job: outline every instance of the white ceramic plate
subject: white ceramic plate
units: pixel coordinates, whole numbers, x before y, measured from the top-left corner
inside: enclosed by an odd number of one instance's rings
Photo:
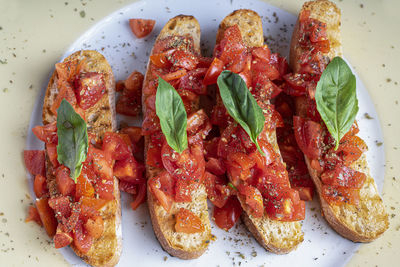
[[[65,53],[64,57],[78,50],[85,49],[95,49],[102,53],[111,65],[117,80],[125,79],[130,72],[136,69],[144,73],[148,58],[155,39],[164,24],[171,18],[179,14],[194,15],[199,21],[202,31],[202,50],[207,55],[211,55],[219,22],[228,14],[236,9],[247,8],[257,11],[262,17],[265,39],[271,50],[287,56],[293,26],[296,20],[296,16],[263,2],[255,0],[236,1],[230,0],[208,0],[196,1],[178,0],[174,1],[166,0],[148,1],[134,3],[111,14],[95,25],[74,42]],[[169,256],[160,246],[154,235],[146,205],[142,205],[137,211],[132,211],[129,206],[130,199],[128,195],[122,194],[123,253],[118,266],[182,266],[190,264],[192,266],[307,266],[315,265],[322,266],[343,266],[350,258],[359,245],[341,237],[332,230],[321,216],[320,207],[316,200],[307,204],[306,218],[303,223],[304,241],[296,250],[287,255],[275,255],[264,250],[247,231],[241,222],[228,232],[219,229],[212,222],[212,233],[216,236],[216,240],[210,244],[208,251],[198,259],[186,261]],[[361,135],[371,149],[367,154],[372,174],[381,190],[384,177],[384,148],[375,144],[383,139],[377,114],[366,89],[357,76],[357,88],[360,110],[357,117],[361,131]],[[157,21],[154,31],[146,39],[138,39],[133,36],[128,23],[129,18],[151,18]],[[44,145],[34,137],[30,130],[33,126],[41,124],[41,111],[44,94],[44,89],[38,100],[31,119],[27,142],[27,149],[41,149]],[[68,248],[59,250],[73,266],[82,266],[86,265]],[[367,120],[363,114],[369,114],[375,120]]]

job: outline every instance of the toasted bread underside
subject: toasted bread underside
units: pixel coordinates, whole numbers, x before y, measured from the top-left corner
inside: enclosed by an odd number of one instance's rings
[[[169,213],[154,199],[152,194],[148,188],[147,199],[153,227],[156,236],[162,246],[170,255],[178,257],[182,259],[192,259],[201,256],[207,248],[211,237],[211,227],[208,215],[207,196],[204,185],[201,185],[197,190],[193,190],[191,194],[192,202],[182,203],[174,202]],[[179,15],[169,20],[160,33],[156,41],[157,42],[165,38],[172,36],[192,36],[194,43],[194,48],[196,53],[200,54],[200,27],[198,21],[192,16]],[[181,207],[189,210],[198,216],[201,220],[205,228],[204,232],[191,234],[181,233],[175,231],[175,216]],[[149,179],[157,175],[162,170],[146,165],[146,177]],[[144,87],[147,87],[152,75],[146,72]],[[148,149],[149,136],[145,136],[145,154]],[[194,109],[198,109],[198,103],[193,103]],[[143,105],[143,115],[147,106]]]
[[[95,134],[98,139],[102,139],[105,132],[110,131],[115,131],[116,127],[115,110],[114,100],[115,94],[115,82],[111,68],[106,60],[101,54],[96,51],[88,50],[84,50],[73,53],[63,61],[68,61],[73,59],[84,60],[83,71],[90,72],[99,72],[103,73],[106,86],[106,94],[93,106],[85,111],[87,126],[89,132]],[[121,217],[120,200],[120,194],[118,186],[118,181],[114,176],[114,192],[115,200],[108,202],[100,211],[104,224],[104,231],[101,237],[95,241],[87,254],[83,255],[74,247],[73,243],[70,245],[76,254],[89,264],[93,266],[113,266],[117,264],[121,255],[122,245]],[[47,124],[56,120],[56,115],[51,112],[50,108],[54,101],[58,93],[57,85],[57,75],[55,70],[47,87],[44,101],[42,119],[43,117],[43,124]],[[59,195],[52,166],[48,158],[46,161],[46,173],[48,185],[51,196],[55,196]]]
[[[277,254],[283,254],[288,253],[297,247],[303,240],[303,233],[301,229],[301,223],[297,221],[295,222],[283,222],[269,219],[268,215],[265,212],[262,218],[256,218],[251,215],[251,211],[249,207],[245,202],[245,198],[238,196],[239,200],[244,211],[242,214],[242,219],[248,229],[265,249]],[[244,10],[237,10],[226,17],[224,19],[220,24],[217,36],[217,42],[219,42],[223,37],[224,32],[227,28],[236,24],[238,25],[244,41],[248,47],[262,46],[264,44],[263,37],[263,32],[261,19],[257,13],[251,10]],[[275,132],[274,132],[268,136],[268,140],[276,152],[280,155]],[[269,104],[268,100],[264,101]]]
[[[363,154],[357,161],[352,164],[352,168],[366,174],[367,178],[363,186],[360,191],[360,206],[346,204],[340,205],[330,205],[321,194],[322,183],[316,171],[311,168],[309,159],[305,157],[309,172],[316,186],[320,200],[323,214],[325,218],[334,230],[344,237],[355,242],[369,242],[375,239],[383,233],[389,227],[388,216],[384,207],[383,202],[379,194],[374,180],[371,176],[365,154]],[[319,20],[327,24],[327,36],[330,43],[331,50],[325,56],[331,60],[333,57],[342,55],[342,51],[340,33],[340,10],[332,2],[325,0],[318,0],[320,1],[306,2],[301,10],[309,10],[311,17]],[[298,59],[303,51],[298,43],[299,37],[299,22],[297,22],[293,33],[291,46],[290,63],[293,70],[299,70]],[[296,108],[299,112],[300,108]]]

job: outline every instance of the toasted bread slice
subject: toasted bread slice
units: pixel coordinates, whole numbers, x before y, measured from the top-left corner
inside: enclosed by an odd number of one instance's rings
[[[83,71],[90,72],[99,72],[103,73],[107,91],[97,103],[85,111],[87,122],[88,131],[96,135],[98,139],[102,138],[105,132],[110,131],[115,131],[116,127],[116,117],[114,100],[115,94],[115,83],[113,74],[111,68],[105,58],[98,51],[84,50],[74,53],[65,59],[63,62],[76,59],[80,61],[84,60],[82,67]],[[93,266],[113,266],[117,264],[121,255],[122,245],[121,217],[120,200],[120,194],[118,186],[118,180],[114,177],[114,192],[115,200],[109,201],[100,211],[104,224],[104,231],[101,237],[95,241],[87,254],[83,255],[74,247],[73,243],[70,245],[76,254],[89,264]],[[55,100],[58,92],[57,85],[57,73],[55,71],[50,79],[45,96],[43,108],[43,125],[56,121],[56,115],[51,112],[51,106]],[[56,181],[51,163],[47,158],[46,167],[46,173],[49,190],[51,196],[55,196],[59,195],[57,188]]]
[[[297,247],[303,240],[303,233],[301,229],[301,223],[297,221],[293,222],[283,222],[269,219],[267,214],[265,212],[262,218],[256,218],[251,215],[250,208],[245,202],[245,198],[238,196],[239,200],[244,211],[242,214],[242,219],[248,229],[265,249],[277,254],[284,254],[288,253]],[[264,45],[262,24],[260,16],[255,11],[242,9],[235,11],[226,17],[224,19],[220,24],[217,36],[217,44],[223,37],[224,31],[229,27],[237,24],[241,32],[244,41],[248,47],[255,47]],[[280,155],[280,151],[278,145],[275,132],[274,132],[268,136],[268,140],[276,152]],[[269,104],[268,100],[264,101]]]
[[[360,206],[345,204],[339,206],[335,205],[331,205],[322,197],[321,192],[322,184],[317,172],[310,167],[310,161],[306,156],[306,162],[311,176],[316,186],[321,204],[323,214],[325,218],[335,231],[344,237],[355,242],[369,242],[375,239],[383,233],[389,227],[388,217],[382,201],[373,178],[371,177],[365,154],[365,152],[351,167],[356,170],[365,173],[367,178],[363,186],[360,191]],[[325,0],[318,0],[320,1],[307,2],[303,5],[301,13],[305,10],[309,10],[311,17],[327,24],[327,37],[330,42],[330,51],[324,55],[331,60],[333,57],[342,55],[340,32],[340,10],[332,2]],[[295,72],[300,68],[298,61],[303,52],[299,42],[299,22],[297,22],[292,37],[290,55],[290,65]],[[299,111],[302,107],[295,107]]]
[[[201,256],[207,248],[211,237],[211,228],[208,215],[207,200],[207,195],[203,184],[197,190],[193,190],[191,194],[192,202],[188,202],[180,203],[174,202],[169,213],[154,199],[152,194],[148,188],[147,199],[154,231],[157,238],[162,246],[170,255],[178,257],[182,259],[192,259]],[[179,36],[191,36],[193,39],[195,52],[200,55],[200,27],[198,22],[194,17],[190,16],[179,15],[169,20],[160,33],[156,41],[156,43],[168,37]],[[175,232],[175,216],[181,207],[189,210],[195,214],[200,218],[205,230],[200,233],[190,234]],[[148,180],[156,175],[163,170],[146,165],[146,176]],[[144,88],[148,85],[152,78],[152,74],[148,71],[145,77]],[[149,136],[145,136],[145,154],[148,149],[149,140]],[[192,104],[194,110],[198,110],[198,102]],[[143,105],[143,114],[146,114],[146,105]],[[152,64],[149,60],[149,66]]]

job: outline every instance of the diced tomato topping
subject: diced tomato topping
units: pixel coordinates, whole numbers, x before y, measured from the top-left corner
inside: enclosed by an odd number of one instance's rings
[[[344,205],[342,204],[358,205],[360,200],[359,191],[358,189],[353,189],[340,186],[324,185],[322,185],[322,194],[325,200],[332,205]]]
[[[243,52],[246,48],[244,43],[243,42],[241,33],[239,28],[237,25],[233,25],[235,26],[230,27],[225,30],[223,38],[220,43],[221,50],[219,58],[224,62],[227,63],[233,62],[235,58]]]
[[[63,99],[64,99],[69,102],[72,106],[75,106],[76,102],[77,102],[74,90],[73,89],[69,82],[70,81],[59,80],[58,85],[59,91],[50,109],[53,114],[57,114],[57,111]]]
[[[240,185],[238,187],[239,193],[245,196],[245,201],[247,205],[251,208],[252,215],[257,218],[259,218],[263,216],[264,211],[263,202],[263,198],[261,194],[258,189],[252,186]]]
[[[205,77],[207,70],[206,68],[198,68],[188,72],[187,74],[180,79],[180,88],[190,91],[194,92],[197,95],[203,95],[207,94],[207,88],[203,83],[203,78]]]
[[[354,135],[355,136],[345,136],[340,142],[339,149],[335,152],[343,158],[345,165],[350,166],[350,164],[360,158],[363,153],[367,151],[367,146],[363,140],[359,137]]]
[[[72,194],[74,192],[75,188],[75,184],[74,180],[70,176],[70,170],[66,167],[62,165],[56,169],[56,182],[58,191],[64,196],[68,196]]]
[[[103,141],[102,148],[105,153],[111,155],[112,159],[116,160],[120,160],[125,159],[131,156],[132,152],[129,146],[128,145],[121,136],[120,134],[111,132],[106,132],[104,136]]]
[[[135,210],[140,206],[140,204],[144,203],[146,200],[146,191],[147,193],[146,187],[146,183],[142,183],[144,184],[138,184],[138,191],[133,202],[130,203],[132,209]]]
[[[120,191],[125,192],[129,194],[136,195],[138,190],[137,191],[138,184],[131,183],[124,181],[120,180],[119,183],[119,187]]]
[[[129,19],[129,24],[132,31],[137,38],[143,38],[149,35],[152,31],[155,25],[156,21],[151,19]]]
[[[89,169],[92,169],[86,166],[82,168],[82,170],[81,174],[77,179],[75,196],[76,200],[79,200],[82,196],[89,197],[94,197],[95,190],[92,184],[91,185],[91,180],[95,181],[94,180],[95,178],[92,173],[90,173]]]
[[[77,101],[79,105],[82,109],[87,110],[98,102],[106,92],[106,89],[103,74],[95,72],[83,72],[76,76],[74,82],[74,87]]]
[[[58,145],[49,143],[50,144],[46,144],[46,151],[48,158],[50,161],[53,167],[55,168],[59,166],[57,151],[57,146]]]
[[[116,104],[116,109],[117,113],[126,115],[131,116],[136,116],[140,113],[142,108],[141,105],[141,100],[142,88],[144,76],[139,72],[133,71],[124,82],[124,86],[123,87],[122,92]]]
[[[193,183],[190,181],[182,179],[177,179],[175,185],[175,201],[178,202],[192,202],[191,193],[193,187]]]
[[[231,196],[223,207],[219,207],[215,206],[214,208],[213,217],[218,227],[227,231],[228,230],[232,228],[238,220],[242,212],[242,208],[239,202],[235,196]]]
[[[73,233],[73,241],[74,245],[78,250],[79,252],[83,254],[87,254],[92,246],[93,242],[93,238],[92,237],[83,226],[82,224],[77,224],[75,229]]]
[[[121,133],[128,134],[128,135],[130,138],[132,143],[134,144],[138,143],[143,136],[142,134],[141,127],[129,126],[130,127],[125,127],[121,129]]]
[[[58,140],[57,133],[57,129],[56,122],[55,122],[42,126],[34,126],[36,127],[32,128],[32,131],[38,139],[46,143],[47,144],[57,144]]]
[[[141,91],[142,85],[143,85],[144,75],[136,70],[132,72],[124,82],[125,89],[129,92],[134,92]]]
[[[187,73],[188,72],[184,69],[179,69],[179,70],[162,75],[162,78],[167,81],[170,81],[178,79],[186,75]]]
[[[96,173],[101,176],[105,178],[111,179],[113,175],[112,164],[112,156],[104,151],[91,146],[90,145],[88,153],[88,157],[92,159],[93,161],[93,167]]]
[[[81,207],[82,205],[82,211],[84,206],[92,208],[97,211],[98,210],[102,209],[108,202],[108,200],[104,199],[97,198],[91,197],[82,196],[80,199]]]
[[[47,233],[51,238],[55,235],[57,226],[57,221],[54,215],[54,211],[50,207],[48,203],[48,198],[41,198],[36,201],[36,207],[39,214],[40,218]]]
[[[208,133],[211,129],[211,125],[207,116],[203,109],[201,109],[189,115],[187,119],[187,130],[188,136],[193,136],[191,135],[199,134],[202,139],[205,139]]]
[[[104,228],[104,223],[102,218],[100,217],[102,216],[97,216],[95,219],[89,218],[84,225],[84,229],[87,231],[88,235],[92,237],[94,239],[98,239],[103,234]]]
[[[284,88],[285,93],[292,96],[300,96],[306,94],[307,82],[303,79],[303,75],[299,74],[287,73],[289,74],[284,75],[283,78],[287,84]]]
[[[225,181],[220,177],[212,174],[206,171],[204,175],[204,184],[206,188],[207,195],[211,202],[216,206],[222,208],[226,203],[226,202],[231,194],[231,189],[226,185],[226,181]]]
[[[291,187],[294,189],[298,191],[299,193],[300,199],[304,201],[311,201],[313,198],[313,188],[311,187]]]
[[[24,157],[25,165],[29,172],[33,175],[40,175],[45,176],[45,152],[42,150],[24,150]]]
[[[205,168],[208,172],[210,172],[215,175],[221,175],[225,174],[226,170],[225,164],[221,158],[216,159],[218,158],[209,157],[206,163]]]
[[[63,232],[58,226],[55,236],[53,238],[54,244],[56,249],[57,249],[68,246],[68,245],[72,243],[73,239],[71,235],[68,233]]]
[[[223,61],[216,57],[215,57],[212,62],[206,73],[204,78],[203,81],[204,84],[207,85],[215,84],[220,73],[223,71],[224,63]]]
[[[45,177],[39,174],[35,176],[34,181],[34,191],[37,198],[40,198],[44,195],[48,193],[48,191],[46,179]]]
[[[38,211],[35,206],[29,206],[28,214],[25,220],[25,222],[29,222],[32,221],[36,222],[39,226],[43,226],[43,224],[40,218]]]
[[[204,226],[200,218],[192,212],[186,209],[183,208],[182,207],[176,215],[176,219],[175,230],[178,232],[180,232],[189,234],[203,232],[204,230]]]
[[[95,188],[96,192],[101,199],[107,200],[111,200],[115,199],[114,192],[114,179],[112,178],[102,178],[101,176],[97,176],[96,179],[96,186]]]
[[[144,168],[144,166],[140,163],[135,160],[133,156],[131,156],[127,158],[122,160],[117,161],[114,166],[114,175],[119,179],[127,182],[134,183],[144,183],[144,180],[142,175]]]
[[[297,143],[304,154],[311,159],[315,159],[320,158],[321,154],[321,143],[322,129],[320,124],[310,120],[306,120],[298,116],[294,116],[293,119],[294,130],[295,136]]]
[[[167,171],[163,171],[158,175],[148,180],[148,185],[151,191],[154,195],[160,204],[167,212],[169,212],[174,200],[173,201],[174,191],[174,181],[172,177]]]
[[[334,170],[325,170],[321,175],[321,180],[323,184],[337,186],[342,186],[347,188],[351,188],[360,189],[364,183],[366,179],[366,175],[363,173],[357,171],[346,166],[336,165]]]

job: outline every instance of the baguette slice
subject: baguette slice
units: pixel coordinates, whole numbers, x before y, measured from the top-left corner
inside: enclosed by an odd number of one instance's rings
[[[381,235],[389,227],[388,217],[382,201],[373,178],[371,177],[365,153],[350,167],[356,170],[365,173],[367,177],[365,183],[360,191],[360,206],[345,204],[339,206],[335,205],[330,205],[321,194],[322,183],[316,171],[310,167],[310,161],[306,156],[305,158],[310,174],[316,186],[321,204],[323,214],[325,218],[334,230],[344,237],[355,242],[368,242],[372,241]],[[307,2],[302,6],[302,11],[309,10],[311,17],[327,24],[327,37],[330,42],[330,51],[324,55],[330,60],[334,57],[342,55],[342,50],[340,34],[340,10],[332,2],[325,0]],[[292,37],[290,55],[290,65],[295,72],[301,69],[298,60],[303,52],[299,42],[299,21],[297,21]],[[301,108],[297,103],[296,109],[298,114]]]
[[[208,215],[207,196],[204,185],[201,185],[197,190],[193,190],[191,194],[192,202],[180,203],[174,202],[169,213],[154,199],[152,194],[148,187],[147,194],[147,201],[151,217],[153,228],[156,236],[164,250],[173,256],[183,259],[190,259],[197,258],[203,254],[207,248],[211,237],[211,228]],[[159,42],[168,37],[179,36],[192,36],[194,43],[194,49],[196,53],[200,54],[200,27],[198,21],[192,16],[179,15],[169,20],[160,33],[155,43]],[[203,232],[191,234],[181,233],[175,231],[175,216],[181,207],[189,210],[198,216],[203,224],[205,229]],[[146,165],[146,177],[149,179],[155,176],[163,170]],[[149,61],[144,83],[144,89],[153,78],[149,67],[152,63]],[[145,154],[148,149],[149,140],[149,136],[145,136]],[[199,103],[192,103],[194,110],[198,109]],[[146,107],[143,103],[143,114],[146,114]]]
[[[107,91],[99,101],[85,112],[87,122],[88,132],[95,134],[98,139],[101,140],[106,131],[116,131],[116,117],[114,100],[115,96],[115,83],[113,74],[111,68],[105,58],[101,54],[96,51],[88,50],[83,50],[74,53],[65,59],[63,62],[76,59],[80,61],[84,60],[85,62],[82,67],[83,71],[90,72],[99,72],[103,73]],[[114,192],[115,200],[109,201],[100,211],[104,224],[104,231],[101,237],[95,241],[87,254],[83,255],[74,247],[73,243],[70,245],[76,254],[89,264],[93,266],[113,266],[117,264],[121,255],[122,245],[121,217],[120,200],[120,194],[118,186],[118,181],[114,176]],[[56,115],[51,112],[51,106],[55,100],[58,92],[57,85],[57,73],[55,71],[50,79],[45,96],[43,108],[43,124],[47,124],[56,121]],[[59,195],[54,174],[52,165],[47,157],[46,164],[46,173],[49,190],[51,196],[55,196]]]
[[[283,222],[269,219],[267,214],[265,212],[263,218],[256,218],[252,216],[250,208],[246,203],[244,197],[238,196],[238,198],[244,211],[242,214],[242,219],[248,229],[265,249],[277,254],[284,254],[288,253],[297,247],[303,240],[303,233],[301,229],[301,224],[299,221],[291,222]],[[243,40],[248,47],[255,47],[264,45],[262,24],[260,16],[255,11],[242,9],[235,11],[226,17],[224,19],[220,24],[216,39],[218,44],[223,37],[224,32],[227,28],[236,24],[237,24],[242,35]],[[280,151],[278,146],[275,132],[274,132],[268,136],[268,140],[276,152],[280,155]],[[221,101],[219,96],[217,101]],[[264,101],[269,104],[268,100]]]

